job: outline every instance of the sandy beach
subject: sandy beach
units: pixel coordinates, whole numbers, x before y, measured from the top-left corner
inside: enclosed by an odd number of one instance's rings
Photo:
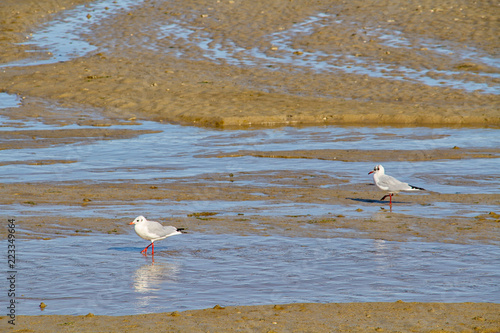
[[[229,130],[290,126],[337,125],[454,128],[498,128],[500,124],[500,98],[487,90],[499,86],[499,68],[470,60],[464,52],[480,52],[484,58],[498,58],[499,6],[491,2],[446,1],[437,5],[434,1],[393,2],[337,1],[191,1],[146,1],[121,11],[84,33],[86,41],[100,50],[64,61],[33,66],[8,66],[0,68],[0,92],[18,95],[21,107],[0,109],[0,115],[19,122],[19,129],[0,132],[0,151],[30,148],[34,149],[133,138],[156,131],[109,129],[114,125],[132,125],[150,121]],[[500,332],[500,305],[496,303],[424,303],[399,301],[382,303],[307,303],[217,307],[210,309],[123,316],[104,316],[98,313],[79,316],[53,315],[28,316],[18,313],[16,326],[8,325],[8,316],[1,315],[0,324],[7,332],[66,332],[97,331],[104,332],[158,330],[181,332]],[[279,173],[257,172],[232,174],[218,173],[176,179],[157,185],[137,180],[101,182],[72,181],[0,183],[0,205],[79,207],[111,207],[144,199],[189,202],[198,200],[215,201],[287,200],[299,203],[347,205],[357,202],[361,210],[377,202],[381,194],[373,185],[348,183],[345,178],[324,174],[287,171]],[[290,237],[319,237],[324,231],[335,237],[379,239],[404,242],[417,238],[421,241],[461,244],[484,244],[498,246],[499,211],[473,216],[420,217],[384,210],[370,219],[342,215],[316,216],[246,216],[253,224],[224,215],[163,218],[164,222],[178,223],[193,233],[279,235]],[[243,150],[198,156],[204,158],[256,157],[261,159],[294,161],[306,159],[351,162],[491,160],[499,158],[500,148],[463,148],[409,150],[301,149],[299,145],[293,151]],[[52,0],[30,1],[3,0],[0,6],[0,66],[32,57],[42,61],[53,55],[25,44],[31,33],[62,12],[91,1]],[[48,219],[41,211],[37,216],[15,217],[24,230],[18,239],[46,239],[81,235],[81,229],[110,235],[127,233],[131,218],[82,218],[62,215]],[[430,193],[411,196],[411,201],[423,207],[432,203],[499,206],[499,193]],[[286,47],[286,36],[271,40],[269,36],[300,28],[299,22],[309,22],[311,16],[317,18],[307,36],[298,34]],[[55,126],[78,124],[92,129],[22,130],[22,122],[34,120]],[[341,63],[357,71],[319,70],[304,65],[319,53],[326,64]],[[72,165],[77,159],[33,159],[29,161],[6,161],[1,165]],[[196,31],[184,40],[173,34],[161,34],[158,26],[174,22],[179,35],[185,29]],[[210,48],[231,53],[232,58],[206,56],[200,40],[210,35]],[[472,175],[468,178],[447,180],[453,186],[480,186],[482,178]],[[405,35],[407,39],[385,44],[380,36],[391,29]],[[412,78],[409,71],[400,74],[399,68],[421,68],[427,81]],[[385,64],[379,75],[368,75],[373,58]],[[479,90],[455,89],[452,85],[467,81]],[[99,13],[81,13],[82,24],[90,23]],[[444,41],[445,52],[436,52],[430,45],[436,40]],[[0,237],[7,239],[7,228],[1,228]],[[0,212],[0,218],[6,220],[13,217]],[[229,38],[235,45],[223,45]]]
[[[37,332],[52,332],[56,330],[63,332],[88,331],[114,332],[121,331],[134,332],[160,330],[171,332],[317,332],[498,332],[500,306],[496,304],[410,303],[397,302],[393,303],[355,303],[333,304],[299,304],[229,307],[216,307],[212,309],[132,316],[97,316],[90,313],[84,316],[20,316],[18,329],[33,329]]]

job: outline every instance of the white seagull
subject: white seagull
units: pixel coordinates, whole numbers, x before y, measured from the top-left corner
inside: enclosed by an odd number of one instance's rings
[[[134,228],[137,235],[146,240],[152,241],[150,242],[152,243],[142,250],[140,253],[147,254],[147,250],[152,244],[152,253],[154,256],[154,241],[161,240],[166,238],[170,236],[177,235],[182,233],[183,228],[178,228],[171,226],[164,226],[158,222],[152,221],[148,221],[144,216],[138,216],[135,220],[128,224],[133,225],[134,223],[135,227]]]
[[[410,185],[406,183],[400,181],[391,176],[385,174],[384,166],[380,165],[376,165],[373,170],[367,174],[373,174],[373,178],[375,185],[380,189],[390,193],[386,195],[380,200],[384,200],[388,195],[390,198],[390,204],[392,207],[392,196],[397,193],[401,191],[416,191],[425,190],[425,189]]]

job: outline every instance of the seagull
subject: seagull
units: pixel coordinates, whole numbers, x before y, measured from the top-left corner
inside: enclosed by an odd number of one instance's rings
[[[177,235],[183,233],[184,228],[178,228],[171,226],[164,226],[158,222],[152,221],[147,220],[144,216],[138,216],[135,220],[128,224],[133,225],[135,225],[134,229],[138,236],[146,240],[152,241],[150,242],[152,243],[142,250],[140,253],[147,254],[147,250],[152,244],[152,255],[154,255],[154,241],[161,240],[166,238],[170,236]]]
[[[399,193],[401,191],[416,191],[425,190],[425,189],[410,185],[408,183],[404,183],[398,180],[391,176],[385,174],[384,166],[380,165],[376,165],[373,170],[367,174],[373,174],[373,179],[376,186],[380,189],[384,191],[388,191],[388,194],[381,198],[383,201],[386,197],[390,197],[390,205],[392,208],[392,197],[395,193]]]

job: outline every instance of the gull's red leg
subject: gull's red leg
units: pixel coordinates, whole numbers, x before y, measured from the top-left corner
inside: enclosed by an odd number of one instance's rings
[[[152,254],[154,257],[154,242],[152,242]]]
[[[148,245],[148,246],[141,251],[141,253],[146,254],[147,254],[147,250],[149,247],[149,246],[153,245],[153,249],[154,248],[153,241],[152,243]]]

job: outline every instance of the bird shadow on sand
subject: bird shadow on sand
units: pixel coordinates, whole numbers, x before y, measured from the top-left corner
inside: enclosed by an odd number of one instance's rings
[[[348,200],[357,201],[355,202],[372,203],[381,204],[385,204],[389,205],[389,201],[383,200],[368,199],[354,198],[345,198]],[[393,198],[392,204],[408,204],[411,202],[399,201],[395,201]]]

